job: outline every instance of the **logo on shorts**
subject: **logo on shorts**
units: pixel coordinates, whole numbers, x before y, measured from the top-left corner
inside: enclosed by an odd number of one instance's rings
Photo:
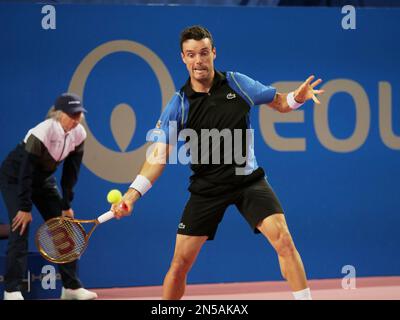
[[[226,97],[228,98],[226,99],[230,99],[228,100],[236,98],[236,94],[232,93],[228,93]]]
[[[185,229],[186,226],[182,223],[181,222],[178,226],[179,229]]]

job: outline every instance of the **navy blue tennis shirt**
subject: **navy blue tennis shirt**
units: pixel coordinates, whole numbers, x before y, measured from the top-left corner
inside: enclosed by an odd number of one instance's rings
[[[170,100],[151,134],[153,141],[164,142],[171,145],[170,137],[175,135],[186,142],[186,146],[190,145],[191,165],[192,174],[190,181],[189,191],[196,194],[205,195],[216,195],[233,190],[251,183],[265,176],[264,170],[258,166],[255,157],[253,135],[251,134],[250,113],[251,106],[273,102],[277,90],[270,86],[266,86],[238,72],[223,72],[215,71],[212,87],[208,93],[201,93],[193,91],[190,84],[190,77],[186,83]],[[222,134],[217,136],[218,143],[214,144],[210,135],[210,130]],[[214,152],[218,152],[219,162],[212,158]],[[197,138],[187,134],[190,131],[196,133]],[[176,124],[171,126],[172,121]]]

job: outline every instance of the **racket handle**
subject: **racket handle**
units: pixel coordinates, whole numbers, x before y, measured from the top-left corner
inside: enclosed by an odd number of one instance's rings
[[[109,211],[99,216],[97,219],[99,222],[99,223],[103,223],[106,222],[111,219],[114,218],[114,213],[111,211]]]

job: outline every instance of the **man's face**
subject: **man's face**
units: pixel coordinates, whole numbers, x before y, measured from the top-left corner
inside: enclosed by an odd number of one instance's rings
[[[214,67],[214,60],[216,57],[216,50],[212,46],[209,38],[203,38],[205,39],[197,40],[191,39],[183,42],[182,47],[182,51],[181,55],[182,59],[186,66],[189,72],[190,77],[193,79],[201,82],[211,80],[213,75]]]

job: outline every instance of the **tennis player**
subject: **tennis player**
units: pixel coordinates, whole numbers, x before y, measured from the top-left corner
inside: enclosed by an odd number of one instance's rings
[[[178,134],[187,129],[192,129],[201,137],[190,142],[190,150],[201,150],[200,155],[191,165],[193,174],[190,178],[190,198],[185,207],[178,227],[174,255],[163,284],[163,299],[181,299],[185,290],[187,275],[206,240],[212,240],[228,206],[235,205],[255,233],[263,233],[277,253],[282,275],[289,283],[295,299],[311,299],[311,294],[307,282],[304,266],[289,231],[281,204],[267,180],[263,169],[257,165],[252,137],[248,138],[247,131],[251,128],[249,113],[254,105],[266,104],[277,111],[284,113],[293,111],[309,100],[320,103],[316,96],[324,91],[314,89],[322,80],[313,81],[314,76],[310,76],[301,86],[289,93],[278,93],[274,87],[264,85],[243,74],[236,72],[222,72],[215,70],[214,63],[216,52],[212,36],[206,28],[199,26],[192,26],[182,31],[180,39],[181,57],[189,73],[189,78],[186,83],[172,98],[166,107],[153,132],[153,136],[158,136],[158,142],[153,145],[154,149],[151,157],[147,158],[140,172],[124,196],[122,201],[129,207],[128,213],[121,209],[119,204],[112,207],[117,218],[127,215],[132,211],[135,202],[149,190],[163,171],[169,153],[172,147],[168,138],[175,127]],[[219,148],[204,146],[204,129],[222,131],[241,132],[239,150],[235,150],[235,146],[230,150],[220,142]],[[242,150],[246,151],[245,163],[236,160],[238,155]],[[212,162],[216,150],[218,150],[219,162]],[[171,127],[171,121],[178,125]]]

